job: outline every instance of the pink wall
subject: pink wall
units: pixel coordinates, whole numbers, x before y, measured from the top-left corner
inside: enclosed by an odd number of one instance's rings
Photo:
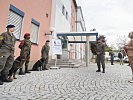
[[[76,15],[76,9],[77,5],[76,4],[76,0],[71,0],[72,3],[71,8],[72,12],[71,17],[71,32],[76,32],[77,31],[76,28],[76,17],[77,13]],[[71,47],[70,48],[69,58],[71,59],[75,59],[75,45],[77,45],[73,43]]]
[[[17,8],[25,13],[23,20],[22,31],[21,39],[23,39],[23,35],[27,32],[30,32],[31,24],[31,18],[33,18],[40,23],[39,32],[38,45],[32,45],[31,54],[31,60],[36,60],[40,58],[40,53],[42,46],[45,42],[45,40],[49,39],[49,36],[45,36],[44,34],[49,32],[50,23],[51,15],[51,11],[52,1],[50,0],[0,0],[0,34],[5,31],[6,31],[6,28],[5,28],[7,24],[9,10],[10,4],[11,4]],[[15,54],[16,58],[18,56],[20,51],[18,47],[18,46],[20,42],[17,42],[15,46],[16,47]],[[48,14],[48,17],[46,17],[46,14]]]
[[[71,31],[74,31],[75,33],[76,29],[76,5],[75,4],[76,0],[72,0],[72,5],[71,6],[72,10],[71,21]]]

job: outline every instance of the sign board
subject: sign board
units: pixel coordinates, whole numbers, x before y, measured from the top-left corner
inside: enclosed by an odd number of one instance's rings
[[[60,39],[52,39],[52,50],[53,54],[63,55],[62,54],[62,44]]]

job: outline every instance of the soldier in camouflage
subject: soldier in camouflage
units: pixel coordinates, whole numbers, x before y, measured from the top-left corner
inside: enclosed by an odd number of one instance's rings
[[[2,85],[4,81],[5,82],[11,82],[12,80],[8,78],[8,75],[9,71],[11,68],[13,64],[14,60],[14,52],[15,48],[14,48],[16,40],[15,36],[13,35],[14,29],[15,26],[13,25],[9,25],[5,28],[7,28],[7,32],[2,33],[0,36],[0,85]]]
[[[49,52],[50,48],[49,43],[51,41],[47,40],[45,44],[46,45],[43,45],[41,52],[41,56],[44,62],[43,63],[42,70],[47,70],[46,66],[47,66],[49,58]]]
[[[21,67],[19,73],[19,75],[24,75],[26,73],[31,73],[28,71],[28,67],[30,59],[30,53],[31,47],[30,34],[28,33],[27,32],[24,36],[24,40],[22,40],[19,46],[20,50],[21,49],[20,53],[21,61],[21,65],[20,63]],[[25,72],[22,71],[23,68],[22,67],[25,62]]]
[[[105,73],[105,43],[101,41],[103,40],[99,38],[97,41],[96,46],[96,52],[97,56],[96,61],[97,62],[98,70],[95,72],[101,72],[101,65],[102,65],[103,72],[102,70],[102,72]]]

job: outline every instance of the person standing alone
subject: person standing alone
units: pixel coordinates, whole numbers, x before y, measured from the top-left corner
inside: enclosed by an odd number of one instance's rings
[[[112,50],[111,50],[110,54],[109,52],[111,63],[111,65],[114,65],[114,54]]]
[[[96,49],[97,56],[96,60],[98,68],[99,69],[95,72],[101,72],[101,63],[102,65],[102,69],[103,69],[102,73],[105,73],[105,44],[101,41],[103,40],[99,39],[97,40]]]
[[[123,60],[124,56],[121,50],[120,50],[118,54],[118,57],[120,61],[120,65],[123,65]]]

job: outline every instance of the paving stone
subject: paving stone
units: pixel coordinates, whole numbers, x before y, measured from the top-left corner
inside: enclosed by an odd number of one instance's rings
[[[4,85],[0,86],[0,100],[133,100],[133,84],[128,82],[131,78],[131,68],[126,65],[121,66],[117,64],[116,64],[112,66],[110,64],[106,64],[106,73],[96,73],[97,68],[96,64],[90,64],[89,67],[71,68],[63,68],[55,70],[39,71],[33,71],[29,74],[18,76],[20,75],[17,75],[17,79],[10,83],[4,83]]]

